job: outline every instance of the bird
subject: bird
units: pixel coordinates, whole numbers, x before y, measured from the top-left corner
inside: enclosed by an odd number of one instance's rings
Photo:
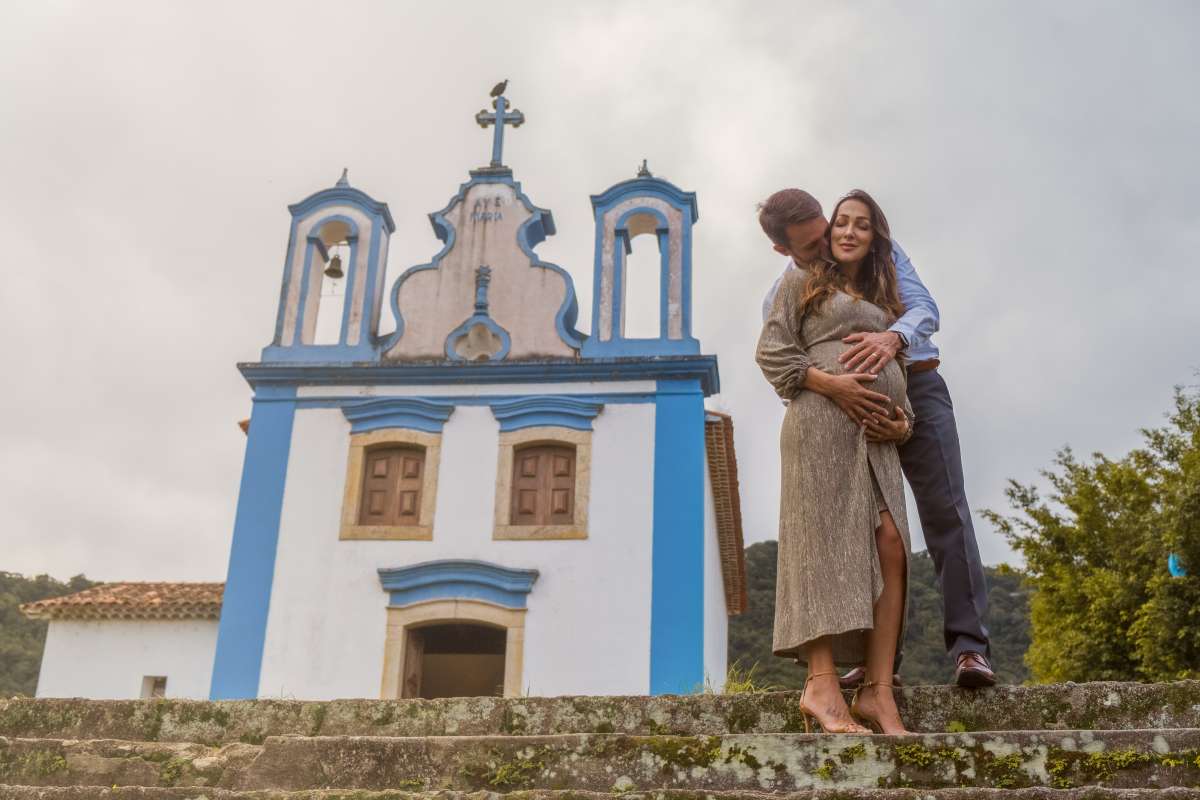
[[[505,79],[493,87],[491,91],[490,96],[494,98],[501,96],[506,90],[508,79]]]

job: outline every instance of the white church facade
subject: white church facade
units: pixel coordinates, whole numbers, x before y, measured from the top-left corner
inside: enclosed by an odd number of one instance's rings
[[[719,391],[717,362],[692,335],[692,228],[698,218],[696,196],[645,172],[592,197],[596,230],[590,335],[576,330],[578,307],[571,275],[538,257],[534,248],[555,230],[552,214],[531,202],[502,160],[505,125],[524,121],[502,95],[476,121],[493,127],[493,154],[430,220],[443,248],[385,285],[391,211],[346,180],[290,206],[291,224],[274,334],[258,362],[238,365],[254,394],[226,583],[221,584],[114,584],[26,606],[26,614],[51,620],[38,696],[297,698],[686,693],[725,682],[727,618],[746,608],[743,545],[731,419],[705,409],[705,398]],[[659,336],[626,338],[627,256],[634,238],[645,236],[659,252]],[[106,658],[105,675],[82,676],[79,664]],[[385,313],[395,320],[394,332],[379,333]]]

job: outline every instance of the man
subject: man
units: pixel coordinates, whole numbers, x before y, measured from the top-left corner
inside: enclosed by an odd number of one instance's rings
[[[964,487],[960,449],[953,409],[947,386],[938,372],[939,351],[930,339],[941,323],[938,308],[906,254],[896,243],[892,244],[901,297],[907,312],[885,333],[855,333],[842,340],[852,346],[838,358],[846,372],[838,376],[809,367],[803,388],[825,395],[857,423],[875,412],[891,417],[888,397],[870,390],[869,385],[884,366],[903,351],[908,359],[908,396],[917,420],[912,438],[898,449],[903,471],[913,491],[926,543],[935,565],[943,595],[945,647],[955,664],[955,683],[972,688],[994,685],[995,676],[987,660],[990,654],[989,636],[983,621],[987,605],[986,583]],[[785,271],[824,257],[824,236],[828,223],[817,200],[801,189],[786,189],[773,194],[760,207],[759,220],[775,251],[790,258]],[[841,678],[844,688],[851,688],[863,681],[866,672],[860,665]],[[764,319],[769,311],[782,276],[767,294],[763,307]]]

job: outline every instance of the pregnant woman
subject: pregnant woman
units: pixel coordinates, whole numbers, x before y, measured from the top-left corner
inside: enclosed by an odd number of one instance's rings
[[[867,193],[854,190],[837,203],[825,238],[832,261],[821,260],[785,273],[759,340],[756,361],[780,397],[789,401],[781,432],[782,475],[776,608],[773,638],[773,653],[808,664],[808,675],[800,703],[807,731],[811,715],[827,733],[867,733],[850,714],[884,733],[906,733],[891,692],[895,655],[904,630],[910,541],[897,445],[911,435],[913,419],[902,365],[892,360],[869,387],[890,399],[889,409],[854,421],[831,400],[808,388],[846,373],[837,357],[850,346],[841,340],[852,333],[885,331],[905,311],[899,297],[888,224],[881,209]],[[841,694],[834,666],[865,663],[868,677],[848,710]]]

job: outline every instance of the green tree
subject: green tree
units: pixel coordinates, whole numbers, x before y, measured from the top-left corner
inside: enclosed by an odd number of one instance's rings
[[[1018,514],[1006,517],[989,510],[985,514],[1024,557],[1031,587],[1032,644],[1026,658],[1036,681],[1135,680],[1168,680],[1200,677],[1200,392],[1176,389],[1174,410],[1162,428],[1141,430],[1145,444],[1116,461],[1096,452],[1088,462],[1080,461],[1068,447],[1058,452],[1052,469],[1041,472],[1053,490],[1045,500],[1033,486],[1011,481],[1005,495]],[[1171,577],[1166,568],[1171,552],[1193,567],[1187,577]]]
[[[29,579],[16,573],[0,572],[0,698],[15,695],[35,695],[48,622],[28,619],[18,610],[21,604],[77,592],[96,585],[80,574],[63,583],[43,574]]]

